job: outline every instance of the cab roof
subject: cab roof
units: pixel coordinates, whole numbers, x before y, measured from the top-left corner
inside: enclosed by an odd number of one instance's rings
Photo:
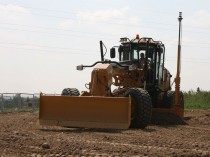
[[[149,37],[145,37],[138,39],[139,38],[135,38],[131,40],[129,38],[125,37],[124,38],[120,38],[120,41],[122,45],[131,44],[146,44],[148,41],[149,44],[153,44],[157,46],[164,46],[164,44],[160,41],[155,41],[151,38]]]

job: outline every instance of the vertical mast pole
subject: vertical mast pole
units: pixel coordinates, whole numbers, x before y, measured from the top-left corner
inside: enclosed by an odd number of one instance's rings
[[[180,105],[180,75],[181,61],[180,63],[181,57],[181,22],[183,18],[182,17],[182,12],[179,12],[179,18],[178,16],[179,26],[179,30],[178,43],[178,47],[177,62],[177,74],[175,80],[175,105]]]

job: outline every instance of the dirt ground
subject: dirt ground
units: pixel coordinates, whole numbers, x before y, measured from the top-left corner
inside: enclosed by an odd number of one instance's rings
[[[87,129],[64,128],[60,127],[45,127],[38,125],[37,121],[38,119],[38,113],[23,112],[19,113],[8,113],[0,114],[0,156],[10,157],[15,156],[22,156],[41,157],[48,156],[52,157],[78,156],[136,156],[190,156],[210,156],[210,110],[187,110],[185,114],[184,122],[176,121],[176,123],[172,123],[165,120],[153,120],[153,123],[143,130],[138,129],[122,130]]]

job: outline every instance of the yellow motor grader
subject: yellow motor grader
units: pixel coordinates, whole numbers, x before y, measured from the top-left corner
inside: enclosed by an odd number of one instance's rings
[[[89,67],[94,67],[94,68],[91,74],[91,81],[85,85],[89,91],[82,91],[80,95],[79,89],[73,88],[66,88],[62,91],[61,96],[51,96],[40,93],[40,100],[39,121],[41,125],[54,125],[70,127],[101,128],[124,129],[131,127],[140,128],[144,128],[150,123],[152,112],[158,112],[159,114],[168,113],[175,115],[182,118],[184,114],[184,101],[183,94],[180,90],[180,54],[181,48],[180,39],[182,14],[180,13],[178,20],[179,20],[179,42],[178,47],[177,74],[175,80],[175,91],[171,91],[171,73],[164,67],[165,55],[165,49],[164,44],[160,41],[156,41],[151,38],[144,37],[140,38],[138,34],[135,39],[121,38],[120,41],[120,46],[115,46],[110,49],[110,58],[116,58],[116,49],[119,61],[104,60],[103,43],[104,42],[100,41],[101,61],[96,62],[92,65],[81,65],[77,66],[77,70],[82,70]]]

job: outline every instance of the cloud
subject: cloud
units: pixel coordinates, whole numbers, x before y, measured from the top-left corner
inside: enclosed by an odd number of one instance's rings
[[[210,13],[204,10],[202,10],[195,12],[192,16],[185,18],[185,20],[183,22],[190,26],[196,27],[200,27],[209,28],[210,26]]]
[[[85,11],[81,12],[81,11],[76,14],[74,20],[70,19],[61,21],[58,25],[59,25],[59,28],[64,29],[79,29],[84,30],[88,32],[93,32],[93,30],[96,32],[102,32],[105,34],[112,34],[116,35],[117,34],[121,34],[125,31],[126,27],[122,27],[123,25],[127,26],[132,25],[136,25],[140,23],[141,19],[137,16],[130,16],[130,12],[129,14],[130,9],[127,7],[120,7],[122,8],[109,9],[90,11]]]
[[[81,26],[81,22],[87,22],[89,26],[90,25],[93,24],[94,26],[94,22],[108,22],[112,21],[114,23],[124,23],[128,22],[128,20],[133,23],[136,23],[138,20],[138,18],[133,17],[128,19],[127,15],[128,15],[129,8],[128,7],[125,7],[117,9],[112,9],[100,10],[94,11],[78,12],[75,17],[75,20],[64,20],[59,23],[59,27],[63,29],[71,29],[69,28]],[[82,27],[84,27],[83,24]],[[87,28],[87,25],[86,26]]]
[[[7,22],[15,22],[25,20],[25,18],[26,18],[30,15],[30,11],[27,9],[23,7],[17,5],[11,4],[4,5],[0,4],[0,16],[2,20],[2,21]]]
[[[117,19],[115,20],[120,20],[118,19],[117,18],[125,18],[126,15],[129,10],[128,6],[123,8],[117,9],[113,9],[101,10],[93,12],[79,12],[77,15],[77,19],[80,20],[95,21],[93,22],[102,21],[107,21],[115,18]]]
[[[60,21],[59,27],[62,29],[66,29],[66,30],[71,28],[74,24],[74,21],[70,20],[65,20],[61,22]]]
[[[0,13],[9,13],[13,12],[22,13],[29,13],[29,10],[23,7],[22,7],[15,5],[11,4],[5,5],[1,5],[0,3]]]

